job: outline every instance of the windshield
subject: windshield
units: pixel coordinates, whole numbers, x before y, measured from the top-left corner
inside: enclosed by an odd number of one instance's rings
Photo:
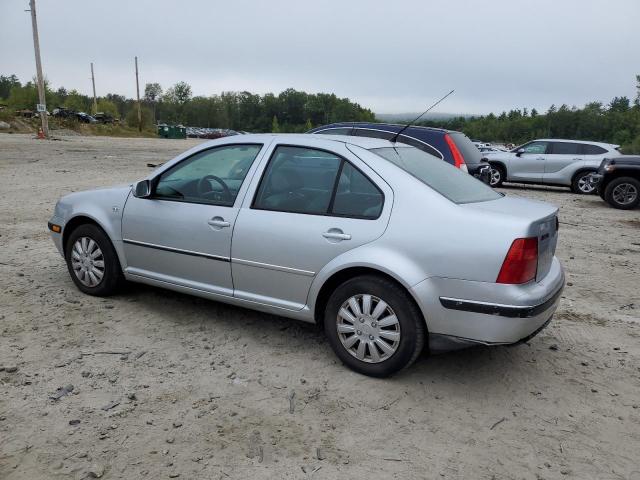
[[[371,149],[370,151],[389,161],[413,176],[453,202],[458,204],[488,201],[501,198],[500,194],[467,173],[415,147],[388,147]]]

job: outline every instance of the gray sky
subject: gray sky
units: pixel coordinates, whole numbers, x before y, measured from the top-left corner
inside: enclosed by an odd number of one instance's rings
[[[135,97],[134,56],[139,56],[141,83],[159,82],[165,89],[181,79],[191,84],[195,95],[208,95],[226,90],[277,93],[289,87],[310,92],[331,92],[348,97],[379,113],[418,112],[454,87],[457,91],[435,110],[441,112],[483,113],[526,107],[544,110],[552,103],[581,106],[592,99],[607,102],[616,95],[635,96],[635,75],[640,73],[640,0],[405,0],[396,2],[372,0],[326,0],[322,1],[280,0],[171,1],[161,0],[37,0],[43,67],[50,84],[91,93],[89,63],[94,61],[98,96],[110,92]],[[35,72],[28,0],[0,0],[0,74],[14,73],[26,82]]]

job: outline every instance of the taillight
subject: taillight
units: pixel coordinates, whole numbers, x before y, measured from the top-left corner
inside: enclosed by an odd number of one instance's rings
[[[464,158],[456,145],[454,141],[449,134],[445,134],[445,139],[449,147],[452,154],[454,160],[454,164],[456,168],[467,168],[465,163]]]
[[[496,282],[504,284],[521,284],[526,283],[534,279],[537,271],[538,255],[538,241],[536,237],[518,238],[512,244],[505,258]]]

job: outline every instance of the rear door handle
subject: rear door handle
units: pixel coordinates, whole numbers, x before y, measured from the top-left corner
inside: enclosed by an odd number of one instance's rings
[[[230,226],[230,222],[226,221],[225,221],[223,217],[216,216],[209,220],[207,223],[211,226],[217,229],[220,229],[225,228]]]
[[[327,239],[332,240],[336,240],[340,241],[345,240],[351,240],[351,237],[352,238],[350,234],[345,234],[342,230],[338,229],[333,229],[333,228],[323,233],[322,236]]]

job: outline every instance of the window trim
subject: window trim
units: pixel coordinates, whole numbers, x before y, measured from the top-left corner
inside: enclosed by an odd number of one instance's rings
[[[250,206],[251,210],[267,211],[296,214],[328,217],[347,218],[366,220],[377,220],[381,217],[385,207],[386,199],[385,195],[381,188],[365,173],[359,168],[341,155],[333,151],[319,147],[313,147],[304,145],[286,144],[276,144],[272,151],[268,160],[261,174],[260,179],[256,186]],[[256,205],[258,193],[264,181],[266,173],[274,159],[274,155],[279,147],[285,147],[302,148],[319,151],[331,154],[340,159],[340,164],[337,171],[327,211],[323,213],[318,213],[294,211],[280,209],[260,207]],[[382,197],[382,205],[380,211],[376,217],[332,213],[335,198],[340,178],[345,162],[349,163],[352,167],[366,178],[378,191]]]
[[[214,146],[200,150],[182,159],[178,162],[161,172],[151,180],[151,194],[147,199],[183,203],[214,206],[219,207],[234,208],[240,196],[240,191],[245,184],[249,172],[265,147],[265,143],[252,142],[247,143],[230,143]],[[160,196],[156,196],[156,189],[162,176],[175,169],[185,162],[202,153],[223,148],[234,147],[239,146],[259,146],[260,148],[249,167],[239,187],[238,192],[232,204],[213,202],[187,200]]]

